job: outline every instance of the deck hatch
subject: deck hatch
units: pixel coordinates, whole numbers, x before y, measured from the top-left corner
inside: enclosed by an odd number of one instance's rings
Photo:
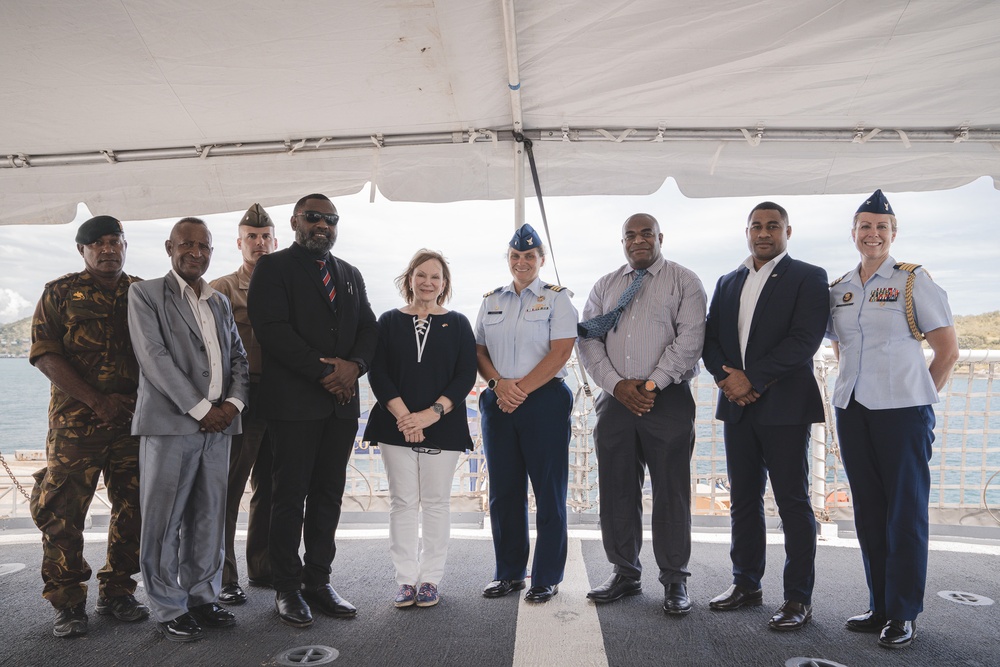
[[[938,595],[947,600],[960,604],[972,606],[988,606],[993,604],[994,600],[984,596],[973,593],[960,591],[940,591]]]
[[[294,667],[298,667],[301,665],[322,665],[331,663],[339,657],[339,651],[331,647],[320,645],[308,645],[287,650],[281,653],[275,658],[275,662],[279,665]]]

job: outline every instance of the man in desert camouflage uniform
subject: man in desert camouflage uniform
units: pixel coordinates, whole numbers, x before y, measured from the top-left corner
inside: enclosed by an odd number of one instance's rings
[[[250,399],[242,418],[243,434],[233,436],[230,452],[225,531],[225,562],[219,603],[236,605],[246,603],[247,595],[240,585],[235,549],[236,526],[242,497],[249,477],[252,490],[248,520],[246,546],[247,575],[251,584],[269,586],[271,577],[268,550],[268,542],[271,502],[271,477],[272,457],[258,395],[261,367],[261,349],[252,329],[247,310],[247,296],[251,276],[259,258],[277,249],[274,223],[260,204],[254,203],[239,222],[237,244],[244,260],[238,270],[212,281],[210,285],[230,300],[237,327],[248,357],[250,377]]]
[[[107,562],[97,574],[99,593],[96,611],[127,622],[145,620],[150,610],[135,599],[140,532],[138,438],[129,434],[137,390],[138,368],[130,340],[127,321],[127,294],[129,286],[141,279],[122,273],[127,246],[120,221],[110,216],[97,216],[82,223],[75,239],[86,267],[82,272],[68,274],[46,285],[33,317],[30,362],[52,381],[46,467],[36,472],[30,505],[32,518],[43,534],[43,595],[57,611],[53,631],[56,637],[80,636],[87,632],[86,598],[91,569],[83,555],[83,526],[102,472],[112,506],[109,526]]]

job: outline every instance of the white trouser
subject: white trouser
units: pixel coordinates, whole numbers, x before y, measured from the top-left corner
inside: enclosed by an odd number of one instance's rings
[[[396,584],[417,586],[422,583],[438,584],[443,574],[450,533],[450,499],[453,479],[460,451],[442,451],[437,454],[416,453],[410,447],[381,444],[380,448],[388,479],[391,504],[389,524],[390,553],[396,572]],[[423,526],[422,539],[420,535],[421,509]]]

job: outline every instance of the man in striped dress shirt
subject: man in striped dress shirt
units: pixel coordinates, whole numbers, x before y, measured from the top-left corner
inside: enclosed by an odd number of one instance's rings
[[[584,308],[580,345],[582,363],[603,391],[596,401],[597,424],[594,433],[599,465],[600,519],[605,552],[614,569],[610,578],[587,595],[596,602],[609,602],[641,593],[642,497],[644,466],[648,468],[653,488],[652,535],[654,555],[665,590],[664,612],[681,616],[692,609],[686,586],[691,545],[690,494],[690,461],[695,441],[695,403],[688,383],[697,373],[705,332],[706,292],[695,273],[661,256],[663,235],[654,216],[636,213],[624,223],[622,243],[628,263],[597,281]],[[616,310],[620,312],[612,326],[592,326],[590,322]],[[633,280],[642,280],[640,287],[621,298]]]

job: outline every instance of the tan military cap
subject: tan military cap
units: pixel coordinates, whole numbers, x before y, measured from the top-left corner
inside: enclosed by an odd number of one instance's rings
[[[240,226],[248,226],[257,228],[274,227],[274,223],[270,217],[260,204],[254,203],[247,211],[239,223]]]

